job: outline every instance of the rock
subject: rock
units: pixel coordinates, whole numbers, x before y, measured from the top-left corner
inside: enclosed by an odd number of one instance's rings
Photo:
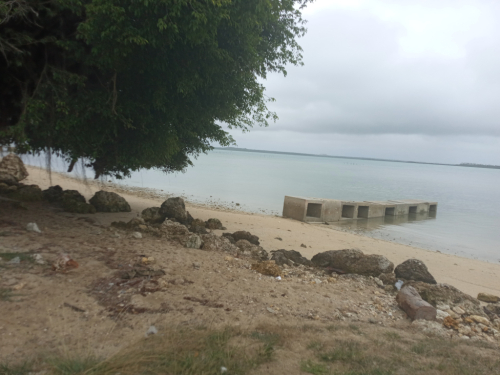
[[[258,263],[252,264],[251,268],[256,271],[264,275],[273,276],[273,277],[282,276],[283,274],[281,269],[278,265],[277,266],[273,260],[268,260],[270,261],[265,261]]]
[[[147,337],[151,335],[157,334],[158,332],[157,328],[154,326],[150,326],[146,332],[145,335]]]
[[[133,238],[138,239],[142,239],[142,234],[139,232],[133,232],[132,235]]]
[[[468,317],[477,323],[480,323],[485,325],[488,326],[490,325],[490,320],[482,316],[475,315],[471,315]]]
[[[187,248],[200,249],[202,245],[202,241],[201,237],[196,234],[191,234],[186,240],[186,241],[185,247]]]
[[[54,186],[52,186],[47,189],[42,191],[42,196],[44,200],[46,200],[51,203],[62,203],[63,195],[63,189],[58,185]]]
[[[33,254],[32,257],[33,258],[35,263],[41,265],[45,264],[46,263],[43,258],[41,254]]]
[[[415,259],[409,259],[404,262],[400,264],[396,267],[394,271],[396,278],[400,278],[406,280],[421,281],[426,283],[435,284],[437,283],[433,276],[429,272],[426,266],[422,261]]]
[[[379,255],[365,255],[362,251],[355,249],[347,249],[343,250],[332,250],[316,254],[311,260],[313,264],[319,267],[329,267],[341,270],[347,273],[352,273],[361,275],[378,277],[381,273],[390,273],[393,271],[394,267],[393,263],[383,256]]]
[[[300,252],[294,250],[290,250],[280,249],[281,250],[271,251],[272,255],[271,260],[274,260],[276,264],[281,265],[286,264],[290,266],[297,266],[301,264],[309,267],[314,266],[312,262],[306,258],[302,256]]]
[[[201,248],[202,250],[211,251],[220,251],[227,252],[232,254],[236,254],[239,252],[239,248],[232,244],[230,242],[227,238],[218,236],[214,233],[208,233],[210,234],[201,235],[202,240],[203,244]]]
[[[142,219],[147,223],[152,224],[157,224],[162,223],[165,219],[165,217],[160,214],[160,207],[151,207],[143,210],[141,214]]]
[[[445,284],[430,284],[422,282],[410,281],[405,283],[405,285],[413,286],[419,293],[422,298],[433,306],[443,305],[454,306],[458,305],[467,313],[481,316],[485,315],[478,300],[460,291],[451,285]]]
[[[0,183],[0,193],[10,193],[9,185],[5,184],[7,183],[1,182]]]
[[[461,308],[458,306],[454,306],[452,309],[456,314],[461,315],[465,314],[465,311]]]
[[[201,234],[207,234],[209,233],[205,227],[205,223],[203,220],[197,219],[193,219],[193,221],[191,222],[189,230],[194,233]]]
[[[236,241],[231,233],[223,233],[222,236],[226,238],[233,244],[237,243],[236,242]]]
[[[3,183],[9,186],[14,186],[18,184],[18,180],[12,175],[11,174],[6,172],[0,171],[0,183]]]
[[[0,162],[0,172],[6,173],[12,175],[17,181],[21,181],[29,175],[26,169],[22,160],[16,155],[11,153],[3,158]]]
[[[394,273],[383,273],[378,276],[378,277],[383,283],[385,285],[392,286],[393,288],[397,280]]]
[[[129,229],[136,229],[145,224],[145,220],[139,217],[134,217],[136,218],[132,218],[129,222],[126,223],[126,228]]]
[[[459,322],[450,316],[448,316],[443,319],[443,325],[448,328],[458,330],[459,328]]]
[[[267,260],[269,259],[267,251],[265,251],[262,247],[258,246],[252,244],[246,240],[240,240],[235,243],[235,244],[243,253],[245,255],[249,255],[253,258],[259,260]]]
[[[232,234],[232,236],[236,242],[240,240],[246,240],[255,245],[260,245],[259,239],[260,238],[254,235],[253,236],[250,232],[242,231],[237,231]]]
[[[32,232],[41,233],[41,231],[38,227],[36,223],[28,223],[26,229],[28,231]]]
[[[179,240],[183,245],[187,237],[191,234],[186,226],[179,223],[168,220],[165,220],[161,225],[159,229],[170,239],[175,239]]]
[[[159,211],[160,215],[166,218],[178,220],[177,221],[182,224],[188,224],[188,216],[185,208],[185,204],[183,199],[179,197],[174,198],[169,198],[165,201],[162,204]]]
[[[215,218],[211,218],[206,221],[205,226],[208,229],[215,230],[219,230],[223,228],[223,226],[220,220]]]
[[[20,264],[21,261],[19,256],[13,258],[9,261],[5,263],[11,265],[14,264]]]
[[[300,247],[307,248],[307,246],[305,244],[301,244]]]
[[[432,305],[427,302],[423,300],[416,290],[416,289],[410,286],[405,286],[397,293],[396,300],[398,305],[402,310],[406,312],[409,317],[414,320],[422,319],[425,320],[436,320],[437,311]]]
[[[78,213],[82,214],[95,213],[96,211],[95,207],[87,203],[84,197],[78,191],[74,190],[64,190],[62,196],[62,206],[65,212],[69,212]]]
[[[451,316],[446,312],[442,310],[438,309],[436,311],[436,320],[440,322],[444,322],[443,321],[446,317]]]
[[[487,307],[485,307],[489,312],[500,316],[500,303],[493,304],[489,303]]]
[[[443,327],[440,323],[434,321],[420,320],[416,320],[412,322],[412,326],[419,329],[420,330],[425,333],[441,337],[449,337],[449,333]]]
[[[95,207],[97,212],[131,212],[131,207],[124,198],[117,194],[113,192],[107,192],[103,190],[96,192],[94,196],[88,202]]]
[[[71,269],[80,267],[79,266],[79,264],[68,255],[63,253],[53,262],[52,267],[54,271]]]
[[[17,189],[18,190],[13,193],[13,197],[19,200],[24,201],[32,202],[33,201],[41,201],[42,199],[42,191],[39,187],[38,185],[25,185],[27,186],[22,186],[17,188]]]
[[[201,263],[197,262],[193,262],[193,264],[192,262],[193,268],[198,269],[202,268],[201,267]]]
[[[495,303],[500,301],[500,297],[494,295],[483,293],[479,293],[477,299],[484,302],[491,303]]]

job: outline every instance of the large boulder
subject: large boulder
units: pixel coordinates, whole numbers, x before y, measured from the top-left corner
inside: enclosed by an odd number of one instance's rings
[[[424,300],[433,306],[438,308],[443,305],[451,308],[455,307],[459,307],[467,313],[473,315],[486,316],[478,300],[450,285],[442,283],[443,284],[431,284],[419,281],[410,281],[404,283],[404,286],[411,286],[415,288],[422,298]]]
[[[18,184],[18,180],[11,174],[0,170],[0,183],[3,183],[9,186],[13,186]]]
[[[26,185],[24,186],[18,187],[18,189],[12,194],[13,198],[23,201],[41,201],[42,199],[42,191],[39,187],[38,185]]]
[[[202,250],[211,251],[219,251],[226,252],[232,254],[239,254],[239,248],[232,244],[227,238],[218,236],[214,233],[208,233],[210,234],[201,235],[202,240],[203,244],[201,248]]]
[[[426,266],[422,261],[415,259],[408,259],[402,263],[397,266],[394,271],[396,278],[406,280],[420,281],[431,284],[437,284],[435,278],[431,275]]]
[[[289,250],[281,249],[279,250],[271,251],[272,255],[271,260],[274,260],[277,265],[283,265],[285,264],[291,266],[297,266],[301,264],[307,266],[313,266],[312,262],[306,258],[302,256],[300,252],[293,250]]]
[[[377,277],[382,273],[391,273],[395,265],[382,255],[365,255],[362,251],[355,249],[346,249],[344,250],[332,250],[317,254],[311,259],[313,264],[319,267],[328,267],[340,270],[346,273],[351,273],[360,275]]]
[[[162,223],[165,219],[165,217],[160,214],[160,208],[158,207],[151,207],[143,210],[141,214],[142,220],[143,218],[146,223],[153,224],[157,224]]]
[[[246,240],[240,240],[235,243],[235,246],[239,248],[241,252],[245,255],[250,256],[255,259],[262,260],[267,260],[269,259],[267,251],[262,248],[262,247],[252,244]]]
[[[131,207],[124,198],[113,192],[99,191],[88,201],[96,208],[96,211],[101,212],[131,212]]]
[[[92,205],[88,204],[83,196],[78,191],[74,190],[67,190],[63,191],[62,198],[62,206],[64,211],[68,212],[84,214],[92,214],[96,212],[96,208]]]
[[[42,191],[42,195],[44,200],[46,200],[51,203],[62,203],[63,195],[63,189],[58,185],[54,186],[52,186],[47,189]]]
[[[236,242],[240,240],[246,240],[255,245],[260,245],[259,239],[260,238],[254,235],[253,236],[250,232],[244,231],[237,231],[232,234],[232,236]]]
[[[0,162],[0,172],[6,173],[11,175],[18,181],[25,179],[29,175],[26,169],[22,160],[16,155],[11,153],[3,158]]]
[[[179,197],[169,198],[165,201],[162,204],[159,211],[159,214],[166,218],[170,219],[174,219],[182,224],[188,224],[189,221],[187,212],[185,208],[185,204],[183,199]]]
[[[208,229],[215,230],[220,230],[224,228],[220,220],[215,218],[210,218],[212,219],[208,219],[205,223],[205,227]]]

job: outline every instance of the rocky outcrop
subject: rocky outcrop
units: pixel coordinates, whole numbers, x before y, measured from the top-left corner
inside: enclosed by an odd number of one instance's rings
[[[58,185],[54,186],[52,186],[47,189],[42,191],[42,195],[43,199],[51,203],[62,203],[63,197],[63,188]]]
[[[328,267],[343,271],[343,272],[376,277],[383,273],[390,273],[393,271],[394,267],[393,263],[383,256],[379,255],[365,255],[362,251],[355,249],[346,249],[344,250],[332,250],[317,254],[311,259],[312,263],[316,266],[321,267]]]
[[[279,250],[271,251],[272,255],[271,260],[274,260],[276,264],[280,265],[297,266],[301,264],[309,267],[314,266],[312,262],[306,258],[302,256],[300,252],[293,250],[287,250],[281,249]]]
[[[253,236],[250,232],[244,231],[237,231],[232,234],[232,236],[236,242],[240,240],[246,240],[255,245],[260,245],[259,239],[260,238],[254,235]]]
[[[431,284],[420,282],[411,281],[409,282],[405,282],[404,286],[411,286],[415,288],[422,298],[422,299],[441,310],[449,312],[450,309],[456,313],[456,311],[462,312],[475,315],[486,316],[478,300],[469,295],[464,293],[452,286],[447,284]]]
[[[173,219],[182,224],[188,224],[189,220],[188,219],[188,215],[185,208],[185,204],[183,199],[179,197],[169,198],[165,201],[162,204],[159,211],[159,214],[164,217],[172,220]]]
[[[218,236],[214,233],[208,233],[210,234],[201,235],[202,240],[203,244],[201,248],[202,250],[211,251],[219,251],[226,252],[231,254],[235,254],[239,253],[239,248],[232,244],[227,238]]]
[[[131,212],[131,207],[124,198],[114,192],[98,191],[88,202],[93,205],[98,212]]]
[[[431,275],[426,266],[422,261],[415,259],[408,259],[396,267],[394,271],[396,278],[406,280],[420,281],[431,284],[437,284],[435,278]]]
[[[84,214],[92,214],[96,212],[96,210],[94,206],[87,203],[85,199],[78,191],[74,190],[64,190],[62,196],[62,206],[65,212],[70,212]]]
[[[210,218],[212,219],[208,219],[205,223],[205,227],[208,229],[215,230],[220,230],[225,229],[222,224],[220,220],[215,218]]]
[[[17,155],[13,154],[9,154],[3,158],[0,162],[0,173],[10,174],[12,176],[16,179],[16,182],[22,181],[24,179],[29,175],[25,167],[23,162]]]
[[[141,216],[143,220],[147,223],[152,224],[158,224],[162,223],[165,219],[165,217],[160,214],[160,207],[152,207],[144,209],[141,213]]]
[[[18,187],[16,191],[12,193],[12,197],[19,200],[24,201],[30,202],[37,201],[41,201],[42,199],[42,191],[39,187],[38,185],[24,185],[26,186],[22,186]]]
[[[260,260],[268,260],[269,258],[267,251],[262,248],[262,247],[252,244],[246,240],[240,240],[235,243],[235,246],[239,248],[243,255],[250,256],[255,259]]]

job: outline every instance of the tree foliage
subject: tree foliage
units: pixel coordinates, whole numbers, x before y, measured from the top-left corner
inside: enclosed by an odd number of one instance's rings
[[[286,64],[301,64],[301,50],[296,40],[306,32],[300,12],[309,0],[13,0],[0,2],[0,144],[15,144],[20,152],[38,153],[48,151],[63,157],[72,164],[81,159],[99,175],[123,176],[141,168],[157,168],[166,172],[183,170],[190,162],[188,157],[209,150],[212,141],[228,146],[234,140],[221,128],[220,123],[246,130],[255,124],[266,126],[277,117],[267,109],[262,81],[270,71],[285,73]]]

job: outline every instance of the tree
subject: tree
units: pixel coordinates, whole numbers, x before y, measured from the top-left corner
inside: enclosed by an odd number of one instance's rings
[[[123,176],[141,168],[157,168],[166,172],[182,170],[190,164],[189,157],[211,149],[211,141],[227,146],[234,142],[219,124],[246,130],[255,124],[266,126],[277,117],[265,107],[268,101],[261,80],[270,72],[286,73],[286,64],[301,64],[301,49],[296,40],[306,32],[301,12],[309,0],[12,0],[0,3],[0,144],[15,144],[19,152],[39,153],[47,151],[63,157],[70,163],[70,170],[78,159],[95,169],[96,177],[103,175]]]

